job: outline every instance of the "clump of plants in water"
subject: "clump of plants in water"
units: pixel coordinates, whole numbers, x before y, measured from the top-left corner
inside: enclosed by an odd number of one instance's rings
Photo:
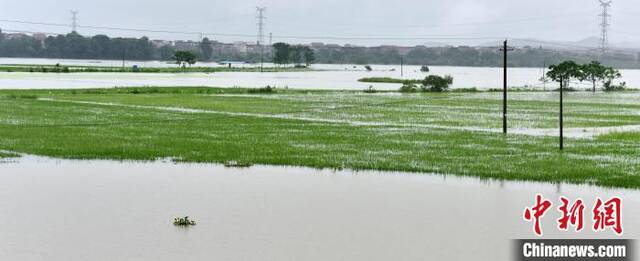
[[[604,83],[604,87],[603,87],[605,92],[620,91],[622,91],[626,90],[626,82],[622,82],[622,83],[617,85],[613,84],[609,81]]]
[[[414,83],[407,82],[403,84],[399,91],[401,92],[408,93],[417,92],[418,90],[418,88],[416,84]]]
[[[368,88],[364,90],[364,93],[377,93],[377,91],[373,86],[369,86]]]
[[[193,220],[189,219],[189,216],[184,216],[186,217],[174,218],[174,225],[177,226],[192,226],[196,225],[196,222]]]
[[[224,163],[224,166],[230,168],[247,168],[252,166],[252,164],[243,162],[233,161],[228,161]]]
[[[428,75],[422,82],[422,87],[423,91],[438,92],[444,92],[448,90],[450,86],[453,82],[453,77],[452,77],[448,75],[443,77],[435,75]]]
[[[443,77],[436,75],[430,75],[420,82],[420,85],[416,84],[413,82],[405,82],[401,88],[400,87],[400,92],[415,92],[419,91],[424,92],[444,92],[448,91],[450,86],[453,82],[453,78],[448,75]]]

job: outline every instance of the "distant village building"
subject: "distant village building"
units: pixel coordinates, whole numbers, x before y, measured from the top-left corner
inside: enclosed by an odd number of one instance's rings
[[[12,33],[8,34],[5,34],[5,39],[11,40],[16,39],[20,39],[26,37],[28,37],[28,35],[24,33]]]
[[[160,40],[151,40],[151,42],[155,47],[172,46],[173,44],[174,43],[170,41]]]
[[[194,41],[188,40],[190,41],[183,41],[179,40],[181,41],[175,41],[173,47],[178,51],[189,51],[193,52],[198,50],[199,48],[199,43]]]
[[[319,49],[325,46],[324,43],[320,42],[313,42],[312,44],[311,42],[311,47],[315,49]]]
[[[35,39],[39,41],[44,42],[46,40],[47,36],[46,34],[42,33],[35,33],[31,36]]]

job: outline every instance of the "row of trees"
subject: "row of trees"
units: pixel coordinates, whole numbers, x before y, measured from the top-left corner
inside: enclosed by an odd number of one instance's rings
[[[585,64],[579,64],[574,61],[563,61],[565,62],[550,66],[550,70],[547,74],[547,76],[554,81],[560,83],[562,87],[569,88],[569,84],[571,80],[588,81],[593,84],[592,91],[595,92],[597,84],[601,82],[605,91],[609,91],[624,87],[624,83],[620,86],[613,86],[613,80],[621,77],[621,73],[616,69],[604,65],[599,62],[595,61]]]
[[[322,47],[315,50],[317,63],[342,64],[399,64],[402,59],[405,64],[419,65],[462,66],[474,66],[497,67],[502,66],[502,52],[497,48],[483,48],[459,46],[460,47],[413,47],[405,53],[400,53],[397,49],[391,48],[343,47],[339,48],[333,47]],[[556,64],[566,60],[573,60],[580,63],[588,63],[593,59],[593,55],[587,53],[561,52],[531,47],[518,48],[509,54],[509,67],[540,67],[546,64]],[[612,65],[618,68],[640,68],[640,62],[635,55],[615,53],[610,53],[598,58],[603,63]]]
[[[71,33],[66,35],[50,36],[46,38],[43,42],[33,37],[25,36],[0,40],[0,56],[7,57],[34,57],[57,58],[84,59],[121,59],[123,58],[139,60],[170,59],[173,55],[172,50],[156,48],[146,36],[138,39],[134,38],[110,38],[105,35],[98,35],[91,37],[85,37],[76,33]]]
[[[276,43],[272,45],[274,50],[273,61],[275,64],[284,65],[290,64],[299,65],[305,64],[307,67],[315,61],[315,56],[314,52],[311,48],[307,46],[297,45],[291,45],[284,43]]]
[[[341,47],[321,47],[312,49],[307,46],[276,43],[271,50],[264,52],[264,60],[272,60],[278,64],[295,64],[299,65],[315,63],[350,64],[398,64],[403,59],[405,64],[424,65],[480,66],[502,66],[502,53],[495,48],[455,47],[413,47],[405,54],[401,55],[398,50],[393,48]],[[155,47],[147,37],[137,38],[111,38],[105,35],[98,35],[91,37],[85,37],[76,33],[48,37],[44,40],[29,36],[14,37],[8,38],[0,32],[0,57],[28,57],[51,58],[90,59],[172,60],[176,51],[172,46]],[[588,63],[592,59],[590,55],[565,52],[552,52],[537,48],[518,48],[509,55],[509,67],[538,67],[544,64],[557,64],[566,60],[572,60],[581,63]],[[214,60],[230,60],[252,62],[259,62],[261,57],[260,52],[238,52],[231,49],[214,51],[214,42],[205,37],[202,42],[190,51],[196,54],[199,60],[207,61]],[[601,62],[620,68],[640,68],[640,61],[633,55],[611,53],[598,58]]]

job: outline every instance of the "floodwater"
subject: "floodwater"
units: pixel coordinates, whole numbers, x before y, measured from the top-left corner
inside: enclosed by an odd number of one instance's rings
[[[592,224],[590,210],[596,197],[620,196],[623,200],[623,238],[638,238],[640,234],[640,191],[574,185],[519,182],[504,182],[441,175],[320,170],[306,168],[261,166],[239,169],[207,164],[177,164],[167,160],[153,162],[76,161],[27,156],[19,159],[0,161],[0,260],[293,260],[510,260],[510,239],[533,238],[531,225],[522,219],[523,208],[533,205],[536,193],[541,193],[556,204],[542,221],[545,238],[616,238],[611,231],[594,233],[589,228]],[[586,230],[582,232],[559,232],[554,226],[559,214],[556,209],[559,196],[585,199]],[[179,228],[172,225],[173,216],[192,216],[199,224],[189,228]]]
[[[12,73],[0,72],[0,89],[57,88],[97,88],[143,86],[201,86],[224,87],[256,87],[273,86],[303,89],[335,89],[362,90],[371,86],[379,90],[395,90],[399,88],[399,84],[371,83],[359,83],[358,79],[366,77],[387,77],[411,79],[420,79],[429,74],[450,75],[455,79],[452,88],[466,88],[475,87],[479,89],[497,88],[502,86],[502,69],[491,67],[468,67],[432,66],[430,73],[420,72],[420,66],[404,66],[402,71],[400,65],[372,65],[373,71],[366,71],[362,65],[316,64],[311,68],[322,71],[297,72],[259,73],[238,72],[165,74],[119,73],[116,78],[113,73],[89,73],[67,74],[39,73]],[[542,84],[539,80],[542,76],[542,68],[512,68],[509,72],[509,87],[557,88],[553,83]],[[110,66],[120,66],[122,61],[74,60],[0,58],[0,64],[48,64]],[[640,87],[640,70],[622,70],[623,80],[631,87],[636,88]],[[155,61],[130,61],[125,66],[135,65],[153,67],[176,66],[165,62]],[[589,84],[573,83],[574,88],[590,88]],[[254,63],[233,66],[256,67]],[[214,67],[221,66],[214,63],[199,64]]]

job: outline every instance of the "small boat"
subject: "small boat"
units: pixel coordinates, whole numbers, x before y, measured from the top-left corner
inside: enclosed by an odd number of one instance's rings
[[[430,68],[428,67],[429,66],[423,65],[420,70],[422,72],[429,72],[430,70]]]

